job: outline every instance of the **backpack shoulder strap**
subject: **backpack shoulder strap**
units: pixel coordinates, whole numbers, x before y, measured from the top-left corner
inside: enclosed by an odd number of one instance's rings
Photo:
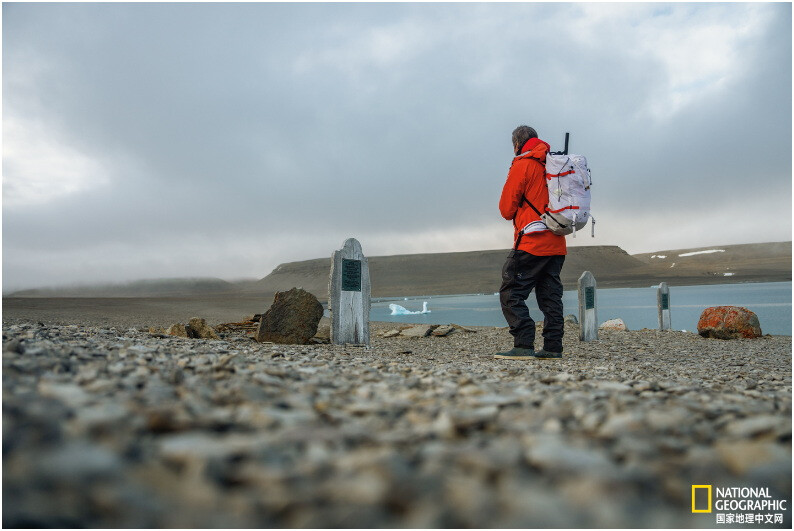
[[[519,208],[525,201],[530,207],[530,208],[538,214],[538,216],[542,216],[542,213],[528,200],[524,194],[522,194],[521,200],[519,203]]]
[[[525,201],[538,215],[538,216],[542,218],[542,215],[538,209],[526,198],[525,194],[522,194],[521,200],[519,203],[519,208]],[[523,229],[518,232],[517,240],[516,238],[514,249],[517,251],[524,233]]]
[[[526,198],[525,194],[522,193],[521,201],[519,203],[519,207],[523,205],[526,202],[538,216],[542,216],[542,213]],[[545,175],[545,161],[540,159],[536,157],[525,157],[526,159],[533,160],[537,162],[543,166]]]

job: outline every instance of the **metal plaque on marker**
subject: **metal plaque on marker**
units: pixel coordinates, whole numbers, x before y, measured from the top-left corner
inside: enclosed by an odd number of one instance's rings
[[[595,306],[595,287],[585,287],[584,293],[585,297],[585,310],[593,309]]]
[[[342,259],[342,274],[341,291],[361,291],[361,260],[346,259]]]
[[[661,293],[661,309],[664,310],[668,310],[669,308],[669,293]]]

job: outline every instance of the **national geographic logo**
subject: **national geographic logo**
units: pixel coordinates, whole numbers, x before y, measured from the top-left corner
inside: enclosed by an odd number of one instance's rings
[[[712,513],[712,485],[692,485],[691,502],[692,500],[692,513]]]
[[[788,510],[788,499],[776,499],[767,488],[733,487],[717,487],[713,489],[712,485],[691,485],[691,513],[711,513],[716,510],[715,524],[770,524],[775,525],[784,523],[785,514]]]

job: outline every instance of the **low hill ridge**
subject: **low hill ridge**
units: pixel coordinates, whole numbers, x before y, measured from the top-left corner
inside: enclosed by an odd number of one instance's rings
[[[436,295],[462,293],[492,293],[498,291],[501,281],[500,271],[509,249],[480,251],[380,256],[368,257],[373,297],[420,295]],[[634,258],[617,246],[570,247],[562,275],[564,284],[569,287],[575,284],[583,271],[590,270],[597,278],[618,277],[622,275],[632,275],[647,268],[646,264]],[[280,291],[299,286],[321,298],[327,297],[329,271],[331,257],[281,264],[256,284],[264,292]]]
[[[115,297],[169,297],[192,296],[232,292],[240,290],[236,285],[218,278],[167,278],[163,279],[147,279],[134,281],[126,283],[67,287],[30,289],[16,292],[6,296],[13,297],[79,297],[92,298]]]
[[[566,289],[575,289],[582,272],[591,271],[597,280],[599,287],[644,287],[661,283],[684,285],[730,282],[791,281],[791,242],[770,243],[687,249],[678,251],[665,251],[669,257],[698,252],[684,258],[687,267],[672,264],[650,257],[664,252],[630,255],[618,246],[591,246],[569,247],[561,278]],[[368,257],[373,297],[455,294],[466,293],[492,293],[498,291],[501,280],[500,271],[509,250],[496,250],[446,253],[433,253]],[[330,257],[282,264],[256,284],[258,291],[274,292],[300,286],[322,299],[327,298]],[[716,269],[711,254],[729,255],[734,269],[729,271]],[[726,253],[703,253],[714,249],[723,249]],[[725,271],[734,273],[726,278]]]
[[[768,243],[718,246],[663,251],[630,255],[618,246],[588,246],[570,247],[561,275],[566,290],[575,289],[580,275],[586,270],[592,272],[601,288],[618,287],[647,287],[664,281],[671,285],[713,284],[717,283],[791,281],[791,242],[772,242]],[[499,290],[501,269],[509,249],[479,251],[379,256],[369,257],[373,297],[440,295],[471,293],[493,293]],[[10,294],[5,297],[97,297],[250,297],[272,297],[273,293],[300,286],[323,300],[327,299],[331,256],[281,264],[261,280],[229,282],[216,278],[182,278],[143,280],[122,284],[25,290]]]

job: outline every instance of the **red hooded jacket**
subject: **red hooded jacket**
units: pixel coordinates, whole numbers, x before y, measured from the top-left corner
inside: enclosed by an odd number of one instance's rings
[[[550,147],[547,143],[537,138],[528,140],[521,149],[520,154],[514,158],[501,194],[499,205],[500,213],[505,219],[513,221],[514,229],[514,243],[520,230],[533,221],[538,221],[540,217],[521,197],[525,197],[542,213],[548,202],[548,193],[545,175],[545,159]],[[537,256],[567,255],[566,237],[556,235],[547,230],[539,232],[532,232],[522,236],[518,249]]]

